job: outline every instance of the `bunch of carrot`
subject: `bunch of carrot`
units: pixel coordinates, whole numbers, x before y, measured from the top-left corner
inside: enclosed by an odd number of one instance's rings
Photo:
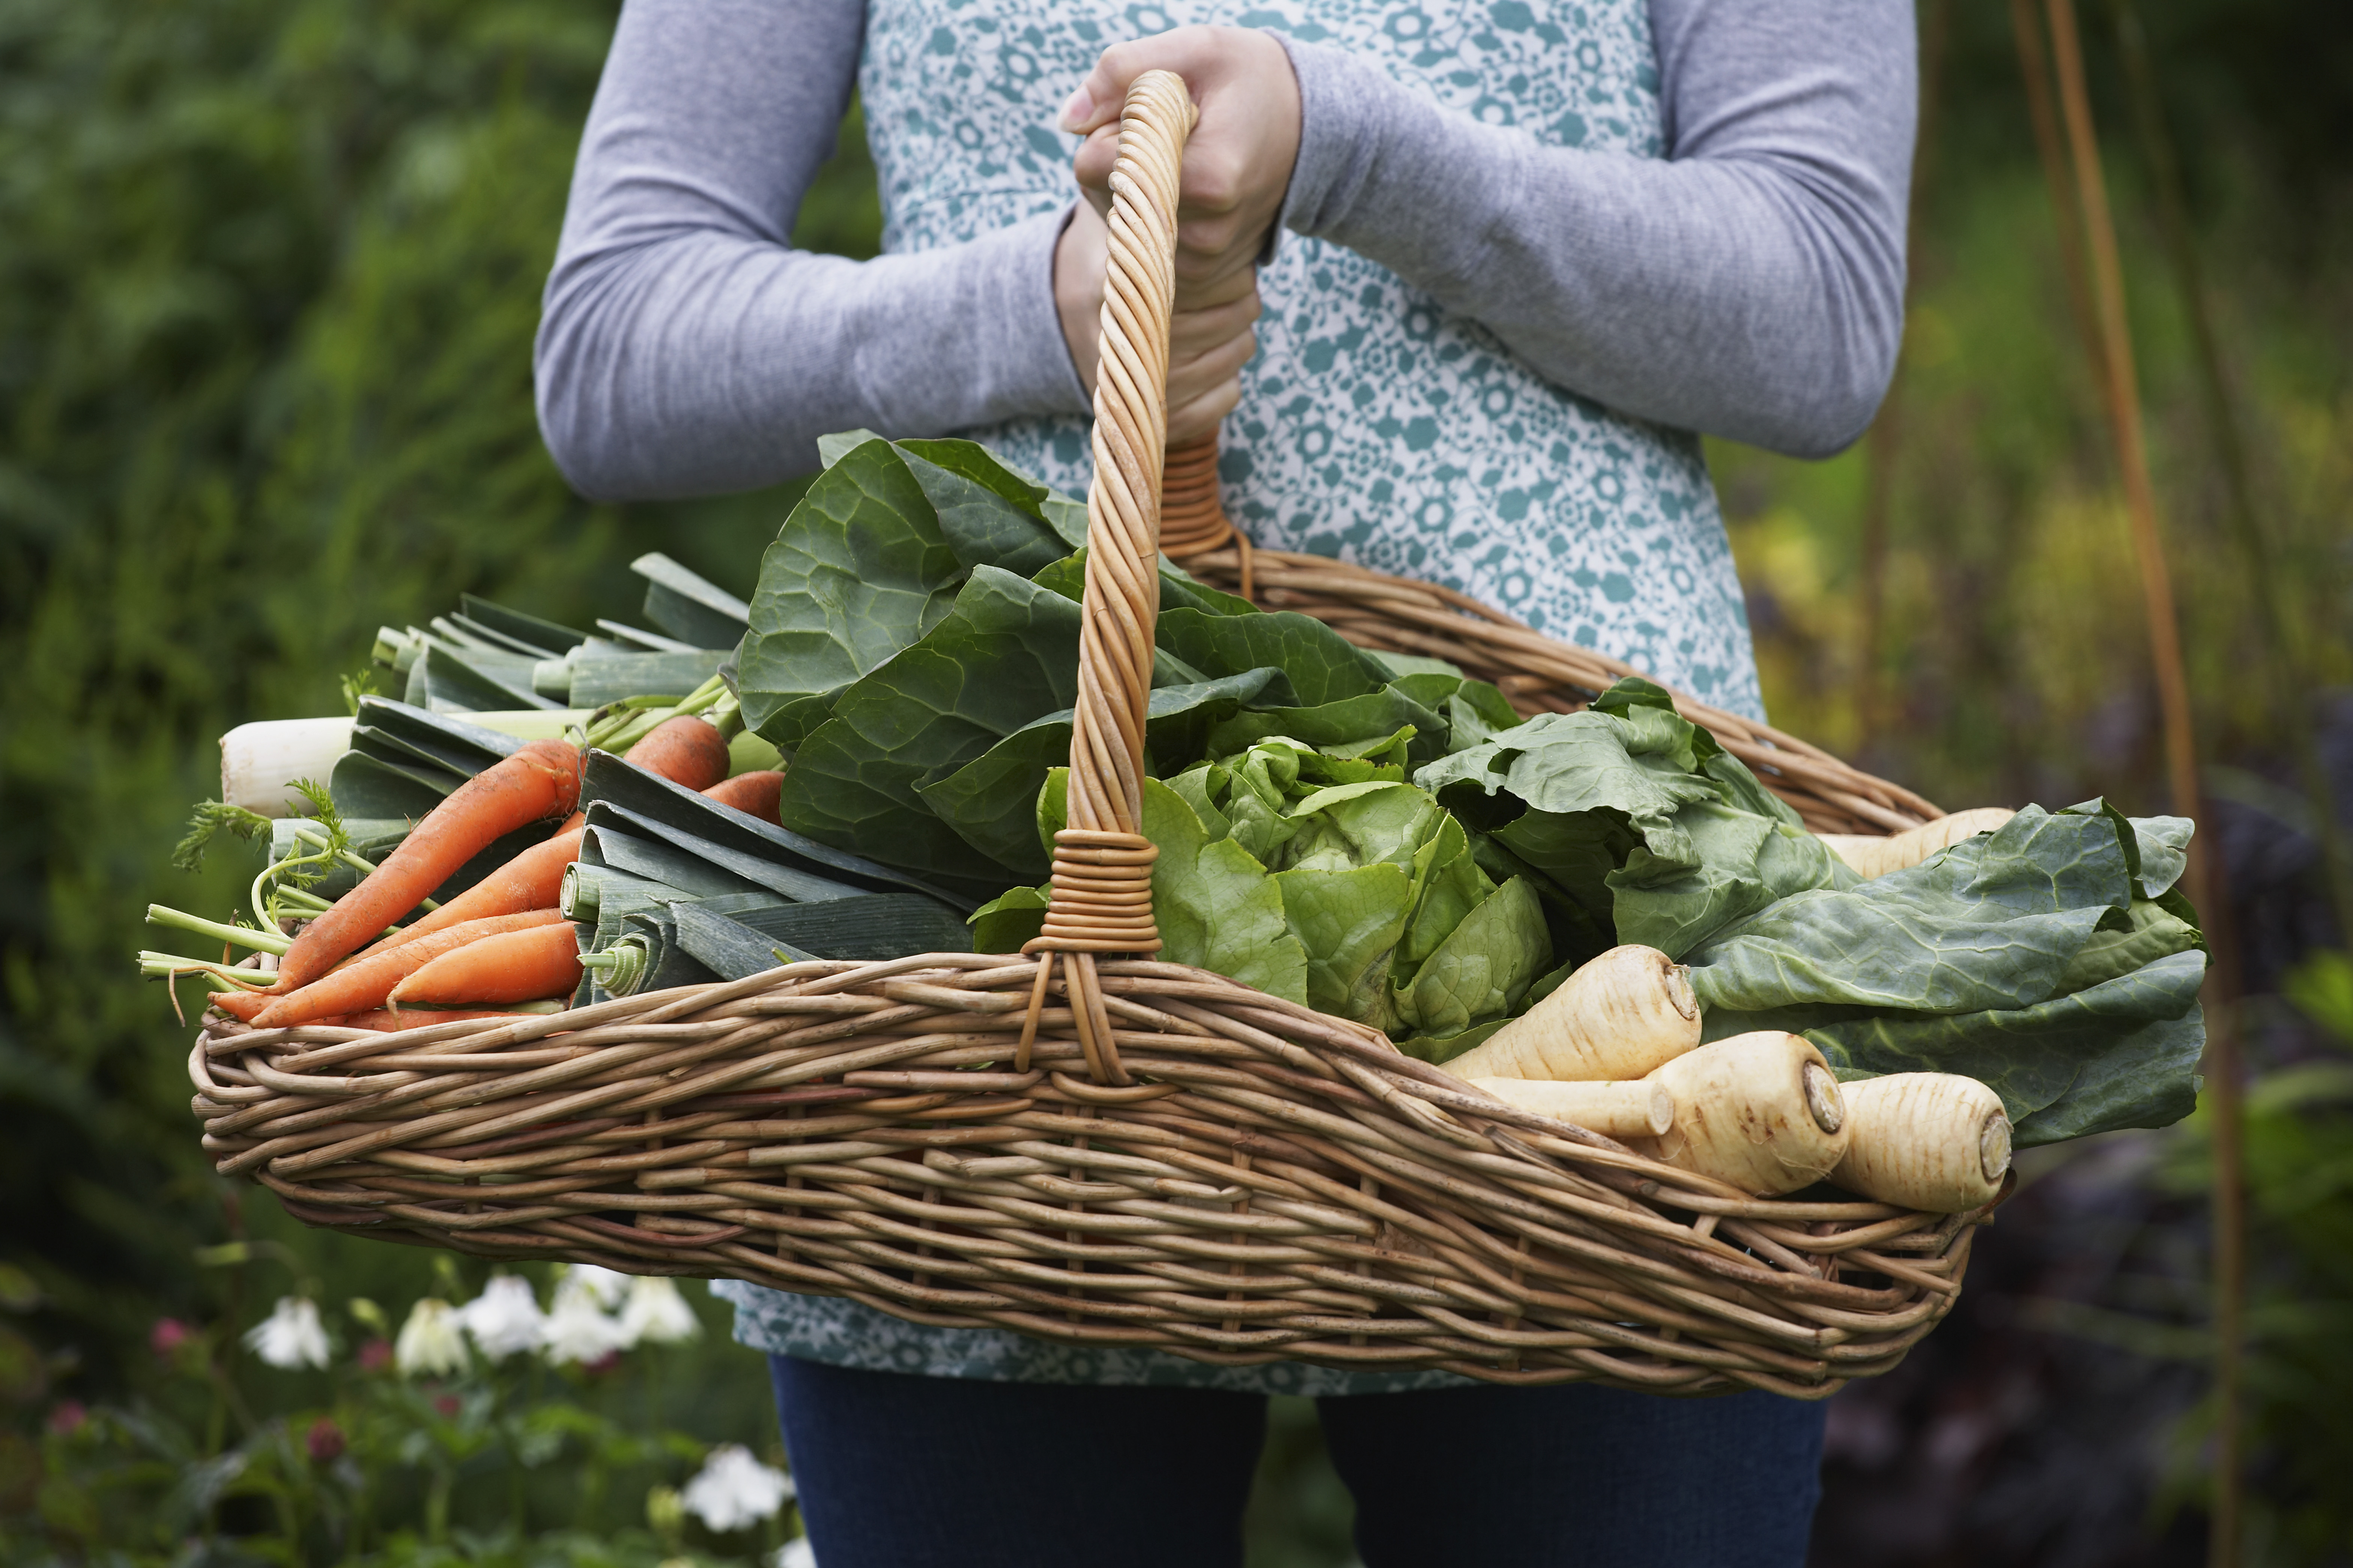
[[[261,1028],[325,1023],[393,1030],[421,1022],[403,1005],[472,1010],[570,996],[580,980],[576,936],[555,905],[565,869],[577,857],[586,826],[577,806],[583,766],[580,749],[565,741],[530,742],[452,792],[370,874],[302,930],[280,957],[275,982],[265,990],[216,993],[214,1007]],[[775,821],[782,774],[761,771],[728,778],[728,743],[718,729],[702,718],[683,715],[668,720],[632,746],[623,760],[756,817]],[[481,881],[407,926],[373,939],[409,913],[459,868],[506,834],[553,817],[567,817],[554,837],[517,855]],[[438,1010],[427,1022],[481,1015],[473,1011]]]

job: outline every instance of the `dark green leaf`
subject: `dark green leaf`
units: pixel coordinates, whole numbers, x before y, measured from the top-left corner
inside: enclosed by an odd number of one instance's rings
[[[814,482],[764,555],[737,676],[746,724],[779,746],[791,747],[821,721],[837,694],[916,641],[946,613],[952,590],[966,573],[941,531],[932,507],[901,455],[885,441],[868,440],[840,457]]]
[[[1389,674],[1371,656],[1354,647],[1324,623],[1293,612],[1250,615],[1217,615],[1188,607],[1164,608],[1159,617],[1156,645],[1211,679],[1270,666],[1282,668],[1289,678],[1301,704],[1311,707],[1377,691],[1389,683]]]
[[[1441,712],[1416,700],[1401,683],[1392,683],[1377,690],[1313,707],[1264,707],[1238,714],[1213,729],[1206,742],[1206,754],[1221,757],[1239,752],[1269,736],[1282,736],[1324,750],[1342,749],[1371,740],[1386,740],[1409,725],[1415,732],[1409,742],[1408,761],[1414,766],[1440,757],[1449,723]]]
[[[908,440],[896,444],[910,471],[933,505],[943,535],[964,566],[990,565],[1028,577],[1068,555],[1070,548],[1046,521],[1039,504],[1049,492],[1008,470],[981,446],[966,440]]]
[[[1072,714],[1066,709],[1024,725],[949,776],[919,787],[919,794],[932,811],[979,851],[1019,875],[1041,878],[1049,871],[1049,858],[1035,838],[1035,801],[1050,770],[1069,762]],[[1280,674],[1267,668],[1208,683],[1157,688],[1147,698],[1146,744],[1155,766],[1197,756],[1210,725],[1266,691]]]
[[[932,811],[920,795],[922,785],[948,776],[1017,730],[1074,701],[1081,612],[1071,601],[1009,574],[985,566],[976,569],[946,617],[928,635],[839,694],[831,717],[807,738],[787,772],[780,808],[784,823],[815,839],[988,896],[1021,875],[976,848]]]

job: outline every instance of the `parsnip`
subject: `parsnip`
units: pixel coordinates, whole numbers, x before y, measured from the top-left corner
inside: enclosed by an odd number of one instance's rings
[[[2009,808],[1976,808],[1948,815],[1915,828],[1888,837],[1859,835],[1822,835],[1822,842],[1863,879],[1869,879],[1917,865],[1933,855],[1978,834],[1996,831],[2016,815]]]
[[[1672,1123],[1675,1102],[1664,1085],[1650,1079],[1623,1082],[1574,1082],[1482,1077],[1470,1080],[1476,1087],[1510,1104],[1579,1126],[1611,1138],[1647,1138],[1667,1133]]]
[[[1927,1212],[1954,1213],[1988,1204],[1998,1194],[2011,1162],[2011,1128],[2000,1097],[1979,1081],[1957,1075],[1906,1072],[1841,1085],[1851,1129],[1847,1152],[1830,1177],[1835,1184],[1866,1197]]]
[[[1558,988],[1489,1039],[1442,1066],[1457,1077],[1589,1081],[1633,1080],[1697,1046],[1701,1037],[1700,1009],[1685,969],[1654,949],[1630,944],[1608,951],[1577,970]]]
[[[1827,1175],[1848,1152],[1849,1133],[1841,1087],[1819,1050],[1800,1037],[1775,1030],[1740,1035],[1701,1047],[1660,1067],[1651,1077],[1667,1088],[1674,1100],[1673,1126],[1646,1150],[1669,1163],[1725,1181],[1759,1196],[1794,1191]]]

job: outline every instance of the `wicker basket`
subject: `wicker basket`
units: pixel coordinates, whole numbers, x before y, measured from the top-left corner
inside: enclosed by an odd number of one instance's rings
[[[731,1277],[800,1292],[847,1297],[926,1325],[1007,1328],[1072,1344],[1152,1347],[1229,1365],[1290,1360],[1365,1370],[1441,1369],[1505,1384],[1586,1381],[1689,1394],[1756,1387],[1810,1398],[1894,1365],[1953,1305],[1981,1211],[1947,1217],[1870,1203],[1767,1201],[1639,1156],[1602,1136],[1495,1101],[1363,1029],[1193,968],[1151,961],[1150,845],[1134,832],[1154,608],[1176,160],[1193,113],[1180,81],[1155,72],[1129,98],[1115,190],[1071,803],[1045,932],[1028,955],[938,954],[880,963],[801,963],[739,982],[633,996],[554,1016],[452,1022],[386,1035],[313,1026],[262,1032],[216,1021],[189,1057],[206,1146],[221,1172],[255,1178],[308,1224],[496,1258],[569,1259],[636,1273]],[[1233,541],[1198,500],[1202,457],[1173,458],[1194,569],[1323,617],[1368,647],[1441,654],[1505,685],[1525,709],[1573,708],[1627,668],[1552,641],[1449,592]],[[1885,831],[1936,814],[1929,804],[1773,731],[1690,702],[1685,707],[1823,831]]]

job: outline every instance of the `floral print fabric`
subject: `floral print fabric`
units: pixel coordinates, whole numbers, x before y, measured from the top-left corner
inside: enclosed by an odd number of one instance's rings
[[[1740,589],[1697,437],[1621,416],[1540,379],[1488,332],[1366,258],[1332,244],[1286,234],[1261,278],[1260,352],[1244,374],[1242,405],[1224,424],[1220,466],[1229,513],[1259,544],[1329,555],[1462,590],[1558,638],[1610,653],[1730,710],[1763,717]],[[1289,0],[1252,6],[1198,0],[1120,5],[1097,0],[870,0],[860,84],[884,205],[886,251],[942,247],[1067,205],[1075,141],[1053,129],[1059,106],[1108,44],[1194,23],[1236,23],[1348,49],[1446,107],[1558,145],[1641,157],[1662,156],[1655,58],[1645,0]],[[1319,1394],[1451,1385],[1463,1380],[1440,1373],[1349,1373],[1299,1365],[1216,1368],[1158,1352],[1064,1347],[1007,1331],[924,1329],[859,1304],[725,1282],[714,1289],[738,1306],[738,1338],[763,1350],[873,1369],[994,1380],[1177,1385]],[[1068,493],[1084,494],[1091,465],[1085,420],[1030,419],[968,433]]]

